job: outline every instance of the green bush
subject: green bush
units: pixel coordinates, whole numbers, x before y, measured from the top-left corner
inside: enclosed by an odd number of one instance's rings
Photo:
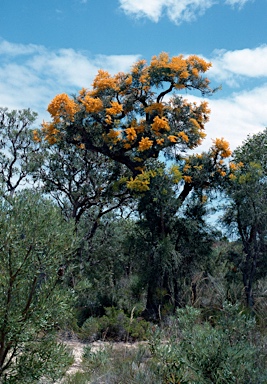
[[[99,339],[107,340],[122,341],[127,341],[146,340],[148,335],[150,324],[141,318],[133,318],[133,312],[131,318],[125,314],[123,310],[117,309],[113,307],[108,307],[110,308],[105,308],[105,315],[99,318],[89,317],[83,324],[79,333],[79,337],[83,340],[91,341]]]
[[[64,221],[58,208],[38,194],[28,191],[18,192],[12,197],[4,198],[0,195],[0,244],[0,333],[1,337],[0,348],[0,381],[4,383],[37,383],[40,378],[44,376],[48,380],[53,380],[62,376],[71,360],[65,348],[57,344],[55,331],[60,327],[70,311],[70,293],[64,286],[62,290],[63,277],[59,272],[72,256],[75,248],[74,223]]]
[[[163,383],[213,384],[233,383],[240,384],[258,384],[267,382],[267,370],[266,361],[267,353],[258,345],[254,344],[252,335],[255,334],[255,320],[251,317],[245,315],[237,305],[226,304],[216,319],[211,319],[203,322],[200,310],[189,307],[178,310],[175,319],[172,319],[173,333],[171,340],[166,343],[162,342],[163,335],[157,330],[151,338],[151,351],[153,358],[154,368],[161,377]]]

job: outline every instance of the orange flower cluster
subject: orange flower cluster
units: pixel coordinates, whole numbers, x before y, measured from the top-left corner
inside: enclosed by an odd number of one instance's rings
[[[117,87],[117,83],[115,78],[111,77],[111,76],[108,72],[103,70],[99,70],[97,75],[94,80],[93,84],[93,88],[97,90],[101,91],[105,90],[109,88],[116,89]]]
[[[135,129],[131,127],[132,128],[129,128],[125,129],[126,135],[127,135],[127,139],[130,141],[134,141],[135,140],[137,136],[136,131]]]
[[[61,117],[62,117],[66,118],[70,120],[74,120],[74,115],[78,112],[79,108],[75,102],[74,100],[70,99],[68,95],[64,93],[62,94],[56,95],[55,97],[50,103],[47,110],[51,115],[54,119],[54,122],[57,123],[59,122]]]
[[[169,135],[168,138],[170,141],[170,142],[175,143],[177,142],[177,137],[173,135]]]
[[[157,116],[153,119],[153,122],[151,126],[153,131],[156,134],[154,135],[159,135],[160,133],[159,131],[161,130],[170,131],[170,127],[168,123],[168,121],[165,117],[159,118],[161,117]]]
[[[230,162],[229,165],[230,170],[233,172],[240,170],[240,168],[241,168],[245,165],[241,162],[237,163]]]
[[[43,122],[42,127],[43,132],[45,133],[45,137],[44,139],[51,145],[55,144],[57,142],[57,138],[56,137],[59,132],[60,131],[56,129],[54,124],[52,123],[47,123]]]
[[[87,112],[90,113],[96,113],[100,112],[103,108],[103,104],[101,100],[98,98],[94,98],[87,94],[88,95],[85,95],[83,99],[81,98],[79,99],[83,105],[84,105]]]
[[[182,131],[183,132],[179,132],[178,136],[182,138],[182,140],[186,142],[186,144],[189,140],[188,136]]]
[[[183,178],[185,182],[190,184],[192,181],[192,177],[190,176],[183,176]]]
[[[212,65],[210,62],[207,62],[203,59],[195,55],[190,55],[186,60],[188,64],[189,65],[193,68],[198,68],[198,70],[202,72],[206,72]]]
[[[160,138],[162,139],[157,139],[156,141],[158,145],[163,145],[164,143],[164,138]]]
[[[161,116],[163,112],[164,107],[162,103],[152,103],[152,104],[145,108],[145,112],[148,113],[152,113],[156,112]]]
[[[32,135],[33,133],[33,140],[36,142],[41,142],[41,139],[37,130],[33,130]]]
[[[152,147],[153,143],[154,142],[147,137],[143,137],[139,143],[138,150],[141,152],[146,150]]]
[[[111,101],[111,106],[110,108],[106,108],[106,113],[109,115],[116,115],[122,112],[123,108],[121,104],[120,104],[116,101]]]
[[[180,79],[187,79],[191,75],[195,77],[199,77],[199,72],[206,72],[210,68],[212,64],[199,57],[195,55],[192,55],[187,58],[185,58],[181,55],[174,57],[170,59],[168,54],[165,51],[158,56],[153,56],[150,65],[153,68],[165,68],[171,70],[173,75],[177,76],[177,72]]]
[[[120,136],[119,138],[121,131],[116,130],[112,129],[111,129],[107,135],[108,138],[112,140],[111,141],[115,144],[120,140]]]
[[[144,192],[149,190],[150,178],[150,174],[146,172],[142,172],[142,173],[134,178],[131,178],[127,183],[127,188],[129,188],[131,190],[138,192]]]
[[[220,154],[222,158],[226,158],[230,156],[232,152],[231,152],[229,144],[224,138],[215,138],[217,139],[213,140],[214,145],[213,147],[213,151]]]

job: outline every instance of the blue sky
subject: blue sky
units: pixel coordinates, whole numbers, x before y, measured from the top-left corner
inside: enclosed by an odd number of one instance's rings
[[[95,0],[2,0],[0,19],[0,106],[12,109],[30,108],[38,112],[40,121],[49,117],[46,111],[48,103],[56,94],[64,92],[73,94],[83,87],[89,88],[98,69],[102,68],[114,73],[128,70],[137,59],[142,58],[147,60],[163,51],[168,52],[171,56],[181,54],[197,54],[212,62],[214,67],[207,73],[213,87],[222,86],[222,90],[208,100],[212,111],[211,118],[206,127],[208,136],[203,145],[203,150],[211,146],[211,138],[222,137],[230,141],[232,149],[240,144],[248,135],[264,129],[267,125],[267,0]],[[188,99],[201,100],[200,95],[185,94]]]

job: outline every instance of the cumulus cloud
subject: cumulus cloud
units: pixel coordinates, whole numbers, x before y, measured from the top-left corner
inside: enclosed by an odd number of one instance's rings
[[[119,71],[127,71],[134,62],[139,59],[139,55],[98,55],[90,58],[86,52],[78,52],[72,49],[62,49],[52,51],[42,46],[15,44],[5,41],[0,41],[0,106],[7,107],[11,109],[31,108],[39,113],[39,120],[47,119],[48,115],[45,111],[49,102],[56,94],[65,92],[69,94],[75,93],[83,87],[90,87],[99,68],[103,68],[113,74]],[[240,88],[234,89],[232,93],[227,96],[221,96],[219,91],[215,97],[208,100],[212,111],[210,121],[206,126],[207,137],[202,146],[203,150],[210,147],[212,138],[223,137],[230,142],[232,149],[241,144],[248,134],[252,134],[264,129],[267,125],[267,110],[264,105],[264,101],[267,100],[267,46],[263,46],[253,49],[216,52],[211,60],[214,65],[208,76],[212,78],[214,76],[224,84],[230,78],[237,82],[241,79],[257,78],[259,86],[254,85],[253,89]],[[203,100],[201,97],[193,97],[187,94],[186,98],[197,102]]]
[[[93,80],[99,68],[103,68],[113,74],[119,71],[127,71],[132,64],[138,59],[139,55],[113,55],[109,56],[101,55],[90,57],[84,52],[78,52],[72,49],[60,49],[53,52],[42,46],[15,44],[2,40],[0,43],[0,105],[12,109],[30,108],[38,112],[41,117],[45,116],[46,107],[51,99],[57,94],[65,92],[70,94],[75,93],[83,87],[90,87]]]
[[[129,15],[133,15],[139,18],[142,17],[146,17],[150,19],[155,22],[158,22],[161,16],[166,13],[170,19],[174,22],[178,24],[182,21],[190,21],[195,19],[197,15],[202,14],[210,7],[211,7],[214,2],[213,0],[179,0],[181,1],[173,0],[149,0],[141,2],[138,0],[120,0],[120,7],[125,13]]]
[[[237,85],[238,81],[241,77],[250,78],[258,78],[267,76],[267,45],[263,45],[254,49],[246,49],[231,51],[219,50],[221,51],[215,51],[212,60],[212,68],[210,71],[211,76],[213,76],[221,80],[226,81],[230,85]]]
[[[249,134],[257,133],[267,127],[267,110],[263,101],[267,99],[267,82],[261,86],[257,87],[250,91],[244,90],[238,93],[234,93],[228,97],[220,99],[212,99],[207,100],[211,109],[210,121],[206,125],[206,132],[207,136],[201,147],[201,150],[206,150],[212,145],[212,139],[219,137],[223,137],[230,142],[231,149],[234,149],[244,141]],[[201,101],[200,97],[197,101]]]
[[[184,21],[188,22],[195,20],[199,16],[205,13],[206,10],[218,2],[215,0],[148,0],[144,1],[136,0],[119,0],[121,9],[128,15],[134,16],[138,18],[146,17],[155,22],[158,22],[161,17],[166,14],[170,20],[177,24],[179,24]],[[225,0],[225,4],[233,6],[237,6],[240,8],[247,2],[252,0]]]

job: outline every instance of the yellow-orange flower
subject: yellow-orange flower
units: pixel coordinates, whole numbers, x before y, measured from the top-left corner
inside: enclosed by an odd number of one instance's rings
[[[37,130],[33,130],[32,134],[33,132],[33,140],[36,142],[41,142],[41,139]]]
[[[163,111],[163,107],[164,108],[162,103],[152,103],[152,104],[145,108],[145,112],[148,113],[154,113],[155,111],[161,115]]]
[[[135,140],[137,136],[136,132],[134,128],[129,128],[125,129],[125,130],[127,137],[127,138],[129,141],[133,141]]]
[[[229,146],[229,142],[228,142],[223,138],[215,138],[217,139],[213,140],[214,144],[214,149],[216,152],[220,152],[220,154],[222,158],[226,158],[230,156],[232,152],[231,151]]]
[[[116,101],[111,101],[111,107],[106,109],[106,113],[110,115],[116,115],[120,113],[121,113],[123,108],[121,104],[120,104]]]
[[[207,195],[202,195],[201,201],[204,205],[205,201],[206,203],[208,198]]]
[[[182,131],[183,132],[179,132],[178,136],[182,138],[183,141],[188,142],[189,140],[188,136]]]
[[[164,138],[160,138],[162,139],[157,139],[156,141],[158,145],[163,145],[164,143]]]
[[[188,164],[186,164],[183,169],[184,172],[186,172],[192,167]]]
[[[81,103],[85,106],[86,111],[89,113],[97,113],[102,110],[103,106],[103,105],[102,101],[98,98],[94,98],[88,95],[87,95],[82,99],[80,99]]]
[[[99,70],[98,73],[95,78],[93,83],[93,87],[101,91],[107,89],[107,88],[111,88],[115,90],[117,85],[116,82],[116,81],[108,72],[103,70]]]
[[[177,142],[177,136],[171,135],[169,135],[168,138],[170,141],[170,142],[175,143]]]
[[[153,145],[153,141],[151,140],[147,137],[143,137],[139,143],[138,150],[140,151],[144,151],[148,149]]]
[[[69,98],[68,94],[63,93],[63,94],[56,95],[55,97],[50,103],[47,110],[49,112],[56,122],[58,122],[58,119],[62,116],[69,118],[71,120],[75,119],[74,118],[75,113],[78,112],[79,108],[75,101]]]
[[[191,183],[192,181],[192,177],[190,176],[183,176],[184,181],[187,183]]]
[[[221,169],[218,169],[219,174],[223,177],[227,176],[226,175],[226,172]]]
[[[168,122],[168,120],[164,117],[160,118],[159,116],[156,116],[153,120],[152,126],[151,124],[152,129],[156,135],[158,135],[160,130],[162,130],[169,131],[170,129]]]
[[[148,173],[144,172],[141,173],[134,178],[131,178],[127,183],[127,188],[139,192],[144,192],[148,190],[149,190],[150,179],[150,175]]]
[[[120,137],[120,131],[112,129],[111,129],[107,135],[108,138],[115,143],[116,143],[120,140],[119,135]]]
[[[231,173],[229,176],[230,181],[231,180],[235,180],[237,178],[236,175],[235,175]]]
[[[112,123],[112,119],[110,115],[106,115],[105,121],[107,124],[111,124]]]

